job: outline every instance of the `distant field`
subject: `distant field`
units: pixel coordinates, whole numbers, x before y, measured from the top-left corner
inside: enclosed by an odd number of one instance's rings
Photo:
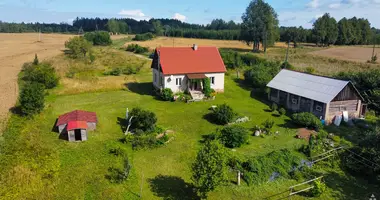
[[[364,47],[337,47],[335,48],[331,48],[323,50],[311,52],[310,54],[315,55],[329,57],[344,60],[359,62],[365,62],[371,58],[373,49],[372,48]],[[375,54],[380,54],[380,49],[376,47],[375,52]]]

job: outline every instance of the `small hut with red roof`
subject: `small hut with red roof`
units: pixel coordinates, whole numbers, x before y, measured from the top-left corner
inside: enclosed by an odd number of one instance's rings
[[[57,122],[56,125],[60,134],[67,134],[67,137],[70,142],[73,141],[86,141],[87,139],[87,131],[90,130],[95,130],[96,128],[97,121],[97,117],[95,112],[91,112],[79,110],[77,110],[64,114],[60,116],[59,117]]]

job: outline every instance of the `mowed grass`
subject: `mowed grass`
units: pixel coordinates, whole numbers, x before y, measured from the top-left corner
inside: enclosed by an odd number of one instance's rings
[[[158,100],[151,92],[151,82],[137,82],[128,84],[125,90],[67,95],[57,95],[53,93],[47,97],[46,108],[43,113],[32,119],[24,119],[15,115],[11,118],[1,147],[6,150],[4,154],[0,154],[1,182],[0,196],[10,199],[23,199],[27,198],[44,199],[139,199],[140,191],[142,186],[142,199],[196,199],[191,180],[191,165],[201,144],[202,136],[212,133],[218,128],[223,128],[207,121],[204,117],[212,105],[227,103],[241,116],[247,116],[252,120],[241,125],[250,128],[259,125],[267,119],[272,119],[276,122],[274,130],[279,130],[279,136],[269,136],[264,138],[251,136],[249,144],[237,149],[233,154],[243,156],[253,156],[266,154],[272,151],[284,148],[297,149],[306,141],[294,139],[295,130],[287,127],[288,117],[275,117],[269,112],[264,111],[269,107],[264,103],[250,96],[250,91],[242,88],[234,81],[232,77],[226,76],[225,94],[218,94],[215,101],[202,102],[189,104],[173,102],[165,102]],[[124,117],[126,108],[130,109],[137,106],[155,112],[158,118],[158,125],[175,131],[174,140],[165,146],[157,149],[137,151],[132,151],[130,146],[118,142],[123,136],[118,120]],[[59,115],[76,109],[95,111],[98,117],[98,126],[96,131],[89,133],[88,141],[80,143],[72,143],[59,139],[58,133],[51,132],[56,119]],[[230,177],[231,182],[215,191],[210,193],[209,199],[261,199],[272,196],[276,198],[287,197],[288,187],[297,183],[293,180],[280,179],[276,181],[254,186],[248,186],[244,183],[239,187],[232,183],[235,179],[235,172],[231,172]],[[338,170],[331,182],[329,191],[322,199],[329,199],[353,197],[373,191],[373,187],[363,188],[368,186],[354,181]],[[126,149],[132,165],[131,175],[124,184],[112,184],[105,178],[110,167],[121,167],[123,159],[110,154],[109,150],[114,147],[121,147]],[[54,172],[52,177],[40,176],[47,173],[42,166],[46,166]],[[359,191],[353,195],[345,194],[351,187]],[[296,196],[292,199],[304,199],[304,196]],[[335,178],[341,181],[336,185]]]

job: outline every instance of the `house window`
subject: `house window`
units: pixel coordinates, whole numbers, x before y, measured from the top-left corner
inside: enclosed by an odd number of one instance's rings
[[[298,98],[292,98],[292,102],[293,104],[297,104],[298,100]]]
[[[182,78],[176,78],[176,86],[181,86],[182,84]]]
[[[215,77],[210,77],[210,81],[213,86],[215,83]]]
[[[321,112],[322,112],[323,108],[322,106],[318,105],[317,105],[315,109],[316,111]]]

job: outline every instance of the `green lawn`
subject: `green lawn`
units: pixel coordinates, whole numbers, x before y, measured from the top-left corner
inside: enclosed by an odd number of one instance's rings
[[[10,199],[23,199],[27,198],[46,199],[138,199],[142,185],[142,199],[196,199],[191,182],[191,174],[190,167],[200,146],[200,141],[203,135],[209,134],[222,127],[208,122],[204,117],[212,105],[227,103],[241,116],[248,116],[251,121],[241,125],[251,128],[271,118],[276,124],[274,129],[280,132],[278,137],[271,136],[263,138],[250,136],[250,144],[237,149],[233,154],[248,156],[262,155],[278,149],[287,148],[295,149],[306,142],[294,138],[296,130],[287,128],[288,117],[273,117],[271,112],[266,112],[267,105],[256,99],[250,97],[250,91],[242,88],[231,77],[226,76],[225,94],[218,94],[215,101],[200,102],[187,104],[183,103],[164,102],[151,95],[151,83],[147,81],[142,83],[131,83],[126,90],[58,96],[53,93],[48,96],[44,112],[33,119],[23,119],[14,114],[11,118],[0,147],[4,152],[0,154],[1,184],[0,195]],[[164,147],[152,150],[132,151],[130,147],[119,142],[123,135],[117,119],[124,117],[126,108],[130,109],[137,106],[154,111],[158,118],[158,125],[175,131],[175,139]],[[88,141],[80,143],[70,143],[59,138],[57,133],[51,131],[57,116],[75,109],[81,109],[96,112],[99,120],[97,130],[89,133]],[[209,195],[209,199],[261,199],[273,196],[269,199],[278,199],[286,196],[287,188],[297,183],[297,181],[281,179],[277,181],[250,187],[244,184],[239,187],[231,183],[216,190]],[[326,199],[368,197],[359,195],[366,195],[372,191],[374,187],[360,185],[361,182],[349,180],[349,176],[340,171],[334,173],[337,179],[343,182],[336,183],[333,178],[328,185],[330,190],[322,199]],[[121,167],[123,160],[109,153],[110,147],[120,146],[126,148],[132,165],[131,175],[124,184],[112,184],[105,177],[110,166]],[[353,187],[359,191],[351,196],[346,193],[351,192]],[[296,196],[292,199],[304,199],[304,196]],[[230,181],[235,181],[232,173]],[[52,176],[41,176],[44,174],[52,174]]]

